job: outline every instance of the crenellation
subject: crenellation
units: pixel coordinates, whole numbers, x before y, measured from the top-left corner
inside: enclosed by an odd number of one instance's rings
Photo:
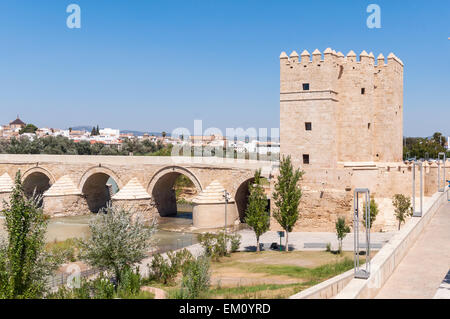
[[[299,67],[282,68],[280,82],[281,94],[280,103],[281,111],[280,120],[281,153],[292,154],[301,167],[305,158],[310,157],[308,166],[335,167],[337,161],[360,162],[397,162],[402,160],[403,99],[403,68],[398,59],[393,53],[389,54],[387,65],[382,54],[378,56],[376,66],[374,54],[363,50],[358,57],[352,49],[346,56],[327,47],[324,52],[324,58],[318,49],[314,50],[311,62],[309,51],[303,50]],[[312,132],[304,132],[304,122],[312,122]],[[322,92],[335,92],[329,98]]]
[[[320,63],[321,61],[322,55],[321,53],[317,48],[314,52],[313,50],[312,57],[312,63],[317,64],[315,63]]]
[[[306,50],[304,50],[301,54],[301,62],[302,64],[309,63],[310,61],[310,53]]]
[[[295,51],[293,51],[290,55],[289,57],[291,62],[296,63],[294,62],[298,62],[299,56],[297,52]]]

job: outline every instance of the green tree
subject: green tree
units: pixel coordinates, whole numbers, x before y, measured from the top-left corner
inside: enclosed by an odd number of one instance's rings
[[[285,250],[288,251],[288,233],[292,231],[293,228],[298,220],[299,216],[298,208],[302,194],[301,189],[298,183],[301,179],[304,173],[298,169],[294,170],[290,156],[287,157],[283,156],[280,162],[280,167],[278,176],[273,195],[276,207],[273,216],[280,225],[286,232],[286,245]]]
[[[257,252],[261,251],[260,250],[260,236],[268,231],[270,223],[270,215],[266,212],[267,200],[264,190],[261,184],[261,170],[257,170],[254,176],[254,180],[253,184],[249,182],[249,190],[248,205],[246,210],[246,214],[245,221],[249,227],[251,227],[255,233],[257,242],[256,247]]]
[[[42,210],[38,207],[39,197],[35,196],[29,200],[25,195],[21,180],[20,170],[15,177],[15,184],[10,197],[10,203],[4,203],[6,208],[1,211],[5,217],[5,222],[7,234],[7,240],[0,245],[0,298],[35,298],[42,297],[47,290],[46,280],[58,266],[58,261],[45,252],[45,235],[47,223]]]
[[[370,222],[370,226],[371,228],[373,224],[376,219],[376,215],[377,216],[379,211],[378,206],[374,199],[372,198],[370,201],[369,207],[370,209],[370,219],[369,217]],[[365,213],[366,207],[365,203],[363,209],[362,213],[362,217],[365,225],[366,221],[366,215]]]
[[[80,245],[80,257],[90,265],[113,274],[120,284],[121,278],[121,274],[128,267],[130,267],[147,257],[146,253],[151,247],[153,243],[153,235],[156,229],[156,225],[153,219],[149,226],[145,226],[142,220],[134,211],[126,209],[122,207],[114,207],[110,205],[98,213],[98,215],[89,225],[91,235],[87,240],[83,240]]]
[[[19,132],[19,134],[28,133],[35,133],[38,128],[35,125],[31,124],[27,124],[26,126],[22,128]]]
[[[336,228],[336,232],[339,244],[339,253],[342,253],[342,242],[346,235],[346,234],[350,232],[350,228],[346,223],[346,221],[344,217],[339,217],[335,225]]]
[[[395,209],[395,216],[399,223],[398,226],[398,230],[400,230],[401,224],[405,222],[408,216],[412,216],[413,212],[412,211],[411,202],[410,198],[402,194],[395,194],[393,198],[393,202],[392,202]]]

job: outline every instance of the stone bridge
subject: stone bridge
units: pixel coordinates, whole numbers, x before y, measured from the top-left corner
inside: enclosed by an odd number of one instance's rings
[[[193,222],[196,227],[221,227],[224,222],[224,208],[223,189],[227,190],[231,195],[228,207],[228,223],[231,224],[243,218],[247,204],[248,186],[256,169],[261,169],[264,177],[271,178],[277,163],[260,161],[206,157],[193,158],[189,157],[117,156],[32,155],[22,155],[0,154],[0,198],[8,199],[15,174],[20,170],[25,192],[30,195],[35,191],[43,196],[44,212],[50,216],[86,214],[97,211],[109,202],[130,205],[154,213],[158,212],[161,217],[176,214],[176,197],[173,188],[176,178],[181,174],[189,178],[195,186],[199,195],[194,201]],[[113,195],[109,182],[112,178],[120,191]]]

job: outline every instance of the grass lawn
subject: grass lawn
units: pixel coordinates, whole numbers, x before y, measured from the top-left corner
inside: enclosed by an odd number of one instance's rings
[[[297,251],[287,252],[265,251],[260,253],[252,252],[240,252],[234,253],[229,257],[224,257],[217,261],[212,262],[211,269],[211,288],[202,298],[250,299],[255,298],[267,298],[272,299],[285,298],[353,268],[353,252],[345,252],[341,255],[323,251]],[[174,298],[179,287],[179,282],[169,287],[154,285],[164,289]],[[364,262],[364,256],[361,256],[361,262]]]

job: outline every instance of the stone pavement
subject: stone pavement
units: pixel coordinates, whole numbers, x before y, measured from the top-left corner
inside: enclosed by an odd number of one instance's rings
[[[327,243],[331,243],[331,248],[336,251],[338,247],[338,241],[335,233],[331,232],[294,232],[289,234],[289,246],[295,250],[324,250]],[[253,231],[249,230],[242,230],[237,232],[242,235],[241,250],[254,249],[256,245],[256,238]],[[375,244],[379,246],[379,248],[371,248],[377,250],[388,241],[396,232],[375,232],[371,234],[371,244]],[[268,231],[260,237],[260,243],[269,245],[274,242],[280,244],[280,237],[276,231]],[[349,232],[343,241],[343,250],[349,251],[353,251],[354,244],[353,239],[353,234]],[[364,230],[361,230],[360,237],[360,244],[366,242]],[[315,248],[306,248],[305,243],[307,247],[316,246],[310,244],[322,244]],[[285,245],[285,237],[282,240],[282,245]]]
[[[434,299],[450,299],[450,269],[449,271],[441,284],[438,289],[436,293],[433,298]]]
[[[391,276],[379,292],[376,298],[391,299],[404,299],[408,298],[425,299],[431,299],[436,295],[442,282],[450,268],[450,202],[441,207],[436,213],[412,247]]]

